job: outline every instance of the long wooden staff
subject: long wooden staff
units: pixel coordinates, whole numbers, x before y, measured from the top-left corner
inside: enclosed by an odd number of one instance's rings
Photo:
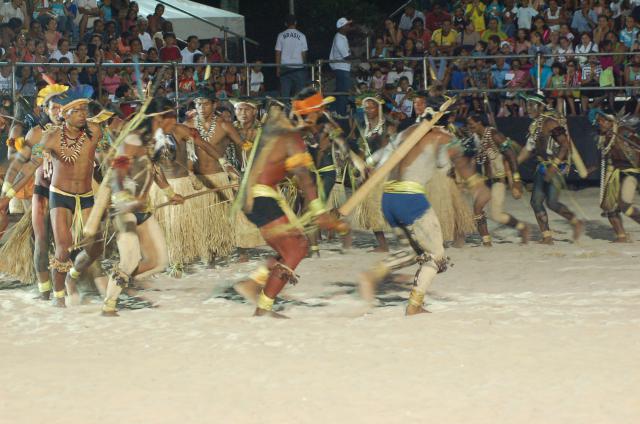
[[[400,145],[390,156],[384,164],[378,168],[352,196],[347,201],[338,211],[343,216],[347,216],[352,213],[358,204],[363,201],[366,197],[377,185],[382,183],[384,179],[400,162],[411,150],[436,124],[442,117],[448,108],[456,101],[456,97],[452,97],[443,104],[438,112],[428,121],[422,121],[408,137]]]
[[[232,184],[218,187],[189,195],[183,197],[184,201],[194,198],[207,194],[225,190],[227,189],[231,189],[239,187],[239,184]],[[172,202],[167,202],[159,204],[155,208],[156,210],[160,208],[172,205]]]

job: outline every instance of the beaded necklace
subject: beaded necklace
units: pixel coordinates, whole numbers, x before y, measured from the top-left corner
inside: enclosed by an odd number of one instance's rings
[[[80,155],[81,150],[84,143],[87,139],[85,131],[81,130],[79,135],[74,138],[69,137],[67,133],[68,128],[66,124],[62,126],[61,132],[60,153],[61,159],[65,162],[74,164],[77,160]]]
[[[214,115],[211,121],[210,126],[208,131],[204,130],[203,122],[201,119],[199,113],[196,116],[196,128],[200,136],[205,142],[210,143],[211,138],[215,132],[217,123],[217,116]]]

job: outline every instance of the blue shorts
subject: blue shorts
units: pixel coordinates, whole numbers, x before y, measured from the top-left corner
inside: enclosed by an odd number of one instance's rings
[[[419,218],[425,214],[430,207],[430,203],[424,194],[385,193],[382,198],[382,208],[384,216],[388,223],[393,227],[398,227],[411,225]]]

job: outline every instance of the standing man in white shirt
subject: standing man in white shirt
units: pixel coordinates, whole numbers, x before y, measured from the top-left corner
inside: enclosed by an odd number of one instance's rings
[[[136,23],[136,32],[139,39],[142,45],[142,49],[146,54],[150,48],[155,47],[155,43],[147,30],[148,28],[148,21],[143,18],[139,18]]]
[[[341,60],[347,60],[351,59],[351,54],[348,40],[346,35],[350,29],[351,21],[342,16],[336,23],[337,32],[334,37],[329,59],[330,61]],[[336,83],[335,92],[349,92],[351,88],[351,75],[350,77],[351,65],[349,62],[331,62],[330,66],[334,72],[336,79]],[[339,118],[347,118],[347,112],[348,94],[341,94],[336,96],[335,108]]]
[[[522,29],[531,30],[532,22],[532,18],[538,15],[538,11],[532,6],[530,0],[521,0],[521,7],[517,8],[516,14],[517,18],[518,29]]]
[[[182,64],[194,64],[193,56],[197,54],[202,54],[202,52],[198,49],[199,41],[198,37],[194,35],[190,35],[187,39],[187,46],[181,51],[182,59]]]
[[[276,68],[276,74],[280,79],[281,96],[286,97],[292,97],[305,87],[307,80],[307,73],[304,67],[299,65],[305,64],[308,49],[306,36],[296,28],[298,24],[294,15],[288,15],[285,22],[287,29],[278,34],[275,49],[275,54],[276,64],[281,65]]]

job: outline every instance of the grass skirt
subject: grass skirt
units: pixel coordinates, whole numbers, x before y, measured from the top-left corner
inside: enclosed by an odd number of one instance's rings
[[[464,235],[474,233],[476,229],[473,219],[472,209],[466,200],[453,179],[447,176],[443,172],[437,171],[425,186],[427,197],[435,212],[440,222],[444,240],[451,241],[455,239],[457,235]]]
[[[380,231],[390,231],[390,227],[386,221],[382,212],[382,196],[384,188],[384,184],[378,184],[357,207],[354,213],[353,222],[354,227],[358,229],[377,232]]]
[[[36,277],[33,260],[34,249],[33,242],[33,229],[31,219],[31,211],[27,210],[22,217],[9,231],[5,238],[6,242],[0,249],[0,272],[10,275],[18,279],[25,284],[30,284],[36,282]]]

